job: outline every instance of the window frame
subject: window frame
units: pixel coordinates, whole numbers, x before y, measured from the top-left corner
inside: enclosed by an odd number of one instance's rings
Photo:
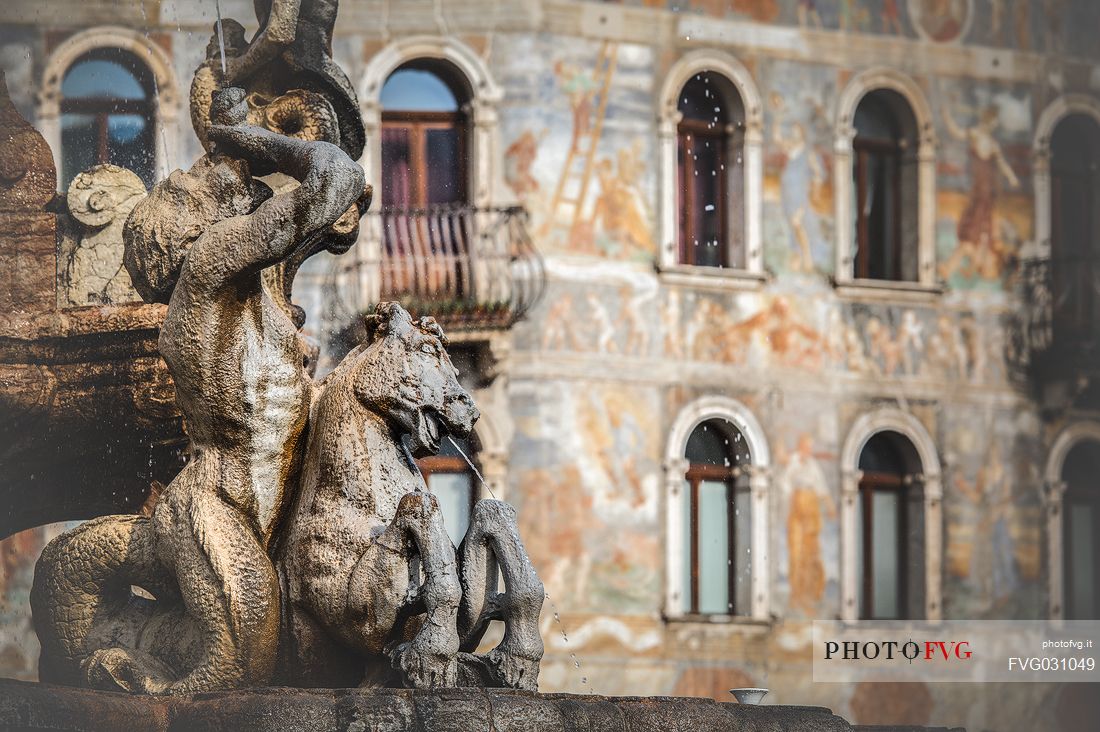
[[[851,78],[839,95],[836,108],[833,164],[835,260],[833,282],[838,294],[852,300],[899,302],[929,302],[944,292],[936,268],[936,137],[931,108],[920,85],[907,76],[888,67],[873,67],[860,72]],[[913,117],[915,129],[916,201],[917,209],[915,213],[917,257],[917,280],[878,280],[858,277],[856,269],[854,206],[855,188],[853,171],[856,109],[867,95],[880,90],[894,91],[905,100]]]
[[[751,74],[738,60],[726,53],[708,49],[697,49],[687,53],[674,63],[666,76],[657,99],[657,181],[658,191],[657,218],[658,272],[663,284],[715,290],[756,290],[769,278],[764,268],[762,230],[763,145],[764,133],[763,110],[765,105]],[[683,88],[699,73],[710,73],[722,77],[740,97],[743,118],[732,132],[730,147],[741,152],[740,215],[731,215],[728,205],[725,212],[727,232],[724,265],[719,267],[684,264],[681,260],[681,212],[679,207],[680,167],[678,163],[680,144],[678,129],[683,117],[678,107]],[[738,226],[744,262],[731,263],[728,245],[730,230]]]
[[[759,421],[743,403],[729,397],[712,395],[701,397],[683,406],[671,424],[666,445],[664,468],[664,516],[665,556],[663,618],[669,622],[729,623],[755,627],[767,625],[772,619],[770,611],[771,582],[768,515],[773,477],[769,444]],[[686,587],[690,593],[690,578],[684,575],[685,565],[690,566],[690,557],[685,556],[688,540],[684,533],[690,518],[684,514],[691,496],[684,497],[685,480],[690,464],[685,457],[689,439],[698,427],[709,421],[727,422],[741,434],[748,463],[737,466],[736,488],[747,492],[751,514],[748,543],[751,550],[748,607],[737,610],[744,615],[696,615],[682,608],[692,602],[681,595]],[[730,587],[736,592],[736,584]]]
[[[907,567],[905,588],[916,587],[910,580],[920,579],[921,597],[908,596],[908,616],[934,622],[942,618],[943,494],[941,464],[935,442],[925,425],[911,413],[894,408],[880,408],[858,415],[849,429],[841,450],[839,463],[841,476],[840,529],[840,619],[846,623],[855,623],[861,616],[858,585],[862,578],[858,572],[858,532],[863,531],[857,520],[857,503],[861,500],[860,483],[864,472],[858,467],[866,444],[879,432],[893,432],[908,442],[913,450],[904,478],[907,485],[905,511],[922,511],[909,517],[922,528],[921,538],[923,577],[914,577]],[[906,558],[915,559],[910,551]]]
[[[908,605],[909,572],[908,567],[908,489],[906,475],[892,473],[864,471],[860,479],[859,488],[861,507],[862,560],[861,595],[859,614],[860,620],[906,620],[912,614]],[[895,536],[898,560],[896,604],[899,609],[899,618],[876,617],[874,613],[874,528],[873,499],[875,492],[897,493],[899,510]]]
[[[714,614],[736,616],[741,614],[736,602],[737,572],[736,562],[728,562],[727,585],[727,613],[703,613],[699,608],[699,598],[701,585],[699,567],[699,513],[700,509],[699,488],[702,481],[721,482],[726,486],[727,557],[732,557],[737,544],[736,527],[736,499],[740,481],[741,469],[737,466],[726,467],[714,465],[689,463],[684,479],[689,483],[690,542],[689,613],[693,615],[710,615]]]
[[[187,96],[181,94],[173,62],[164,48],[146,35],[130,29],[114,26],[99,26],[78,32],[66,39],[50,52],[42,72],[36,112],[36,125],[50,147],[59,176],[63,170],[61,118],[61,87],[67,70],[88,53],[103,50],[128,52],[139,60],[148,71],[150,81],[155,85],[156,95],[153,101],[153,151],[154,179],[161,179],[179,165],[179,101]]]
[[[718,242],[719,268],[727,268],[730,262],[730,192],[729,177],[734,168],[729,163],[735,125],[730,123],[708,128],[707,123],[697,120],[684,118],[679,121],[677,128],[677,142],[679,194],[678,204],[679,214],[679,265],[693,267],[712,267],[697,263],[691,243],[696,236],[695,227],[696,197],[695,166],[690,164],[692,159],[691,144],[693,140],[706,140],[714,142],[716,149],[716,156],[726,167],[724,174],[715,176],[717,191],[716,195],[719,224]]]
[[[1065,496],[1067,485],[1064,479],[1064,471],[1067,458],[1076,447],[1085,442],[1100,443],[1100,421],[1081,420],[1070,423],[1060,431],[1051,444],[1048,452],[1041,498],[1045,510],[1047,545],[1048,611],[1050,619],[1064,619],[1066,615],[1067,583],[1065,555],[1066,539],[1064,530]]]
[[[856,251],[854,269],[856,278],[892,282],[907,282],[902,277],[902,259],[903,253],[901,208],[902,203],[904,141],[895,131],[894,139],[889,141],[883,139],[864,138],[857,135],[853,140],[853,185],[857,203],[856,210]],[[894,165],[894,174],[888,181],[889,190],[887,194],[893,199],[893,230],[889,241],[872,241],[869,220],[870,216],[858,203],[863,201],[867,189],[868,165],[872,156],[883,159],[892,158]],[[873,255],[877,253],[882,256],[888,247],[894,271],[885,277],[871,277]]]
[[[149,159],[150,175],[155,179],[146,183],[155,183],[157,163],[155,130],[157,122],[156,87],[152,69],[131,51],[125,49],[102,47],[88,51],[71,62],[64,72],[60,89],[71,72],[83,63],[94,61],[108,61],[116,63],[124,69],[145,92],[145,99],[133,99],[102,97],[67,97],[62,94],[59,103],[59,118],[63,123],[65,115],[83,115],[95,118],[96,149],[94,165],[111,164],[109,142],[109,117],[117,115],[127,115],[140,116],[145,124],[140,136],[142,146]],[[64,164],[64,125],[62,125],[62,142],[61,159]],[[64,180],[64,165],[59,172],[59,179]],[[141,71],[130,68],[130,64],[141,67]],[[73,178],[82,171],[74,171]]]
[[[414,182],[414,201],[403,205],[383,204],[387,209],[426,210],[434,206],[447,205],[461,206],[469,204],[468,185],[470,169],[468,153],[469,148],[467,115],[460,112],[382,110],[380,132],[390,129],[403,129],[409,132],[410,177]],[[455,201],[444,204],[429,204],[427,200],[428,181],[427,134],[428,130],[454,130],[458,141],[457,152],[460,168],[456,178],[459,182],[459,191]],[[380,145],[386,144],[382,139]]]

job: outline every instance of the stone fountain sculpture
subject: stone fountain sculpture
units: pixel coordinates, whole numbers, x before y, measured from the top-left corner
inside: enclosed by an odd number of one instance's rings
[[[281,0],[258,5],[262,30],[250,45],[230,37],[235,61],[225,76],[214,63],[203,64],[192,98],[192,118],[208,152],[187,171],[174,171],[134,207],[124,226],[125,264],[134,288],[146,301],[168,304],[158,346],[171,374],[190,440],[189,462],[144,515],[105,516],[83,524],[47,545],[37,565],[31,603],[41,648],[41,680],[111,690],[178,695],[279,683],[303,685],[443,687],[461,685],[536,688],[542,644],[536,624],[545,594],[516,532],[515,510],[488,499],[476,504],[469,532],[456,553],[413,457],[434,453],[448,433],[463,437],[479,416],[447,355],[445,335],[431,318],[414,319],[397,304],[383,303],[368,320],[368,339],[320,384],[310,375],[310,347],[300,333],[305,314],[289,301],[296,267],[317,251],[345,252],[354,242],[372,193],[353,157],[362,149],[362,126],[350,87],[328,55],[335,1]],[[504,639],[483,657],[473,654],[490,620],[504,620]],[[497,592],[498,563],[507,589]],[[304,86],[285,89],[287,78]]]

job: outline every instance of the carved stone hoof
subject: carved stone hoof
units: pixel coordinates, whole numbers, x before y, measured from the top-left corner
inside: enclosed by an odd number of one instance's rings
[[[98,649],[80,664],[88,686],[104,690],[151,694],[164,694],[172,682],[172,672],[168,666],[145,653],[121,648]]]
[[[456,655],[424,650],[418,642],[414,640],[400,645],[391,653],[391,662],[395,670],[400,674],[403,685],[408,688],[424,688],[453,687],[457,686],[458,666]]]
[[[496,648],[486,655],[487,666],[496,686],[533,691],[538,691],[538,677],[541,659],[530,659]]]

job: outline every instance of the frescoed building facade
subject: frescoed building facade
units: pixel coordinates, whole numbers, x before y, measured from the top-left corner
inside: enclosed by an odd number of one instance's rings
[[[487,485],[470,478],[457,454],[438,459],[429,476],[460,523],[472,497],[494,494],[519,508],[522,534],[548,591],[542,689],[583,693],[727,696],[729,687],[766,686],[777,703],[823,704],[855,722],[964,725],[971,729],[1069,729],[1096,705],[1083,685],[970,689],[931,684],[812,684],[810,620],[1100,617],[1100,362],[1100,227],[1094,227],[1100,156],[1100,6],[1086,0],[760,0],[602,3],[555,0],[344,0],[337,23],[333,54],[356,86],[369,140],[363,159],[377,204],[350,259],[310,263],[294,289],[328,369],[354,337],[356,315],[382,296],[397,296],[445,322],[485,417],[469,444]],[[188,121],[187,85],[206,55],[215,2],[49,3],[8,0],[0,33],[0,56],[14,100],[54,149],[64,184],[90,163],[126,161],[146,183],[202,153]],[[41,531],[1,544],[0,668],[33,679],[35,649],[25,596]],[[125,114],[87,111],[104,93],[72,72],[80,63],[119,61],[133,73]],[[101,283],[72,296],[87,305],[127,296]],[[255,28],[250,3],[224,0],[220,12]]]

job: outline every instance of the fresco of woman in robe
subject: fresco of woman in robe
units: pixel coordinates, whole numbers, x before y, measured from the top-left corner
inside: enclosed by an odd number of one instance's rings
[[[1003,177],[1013,189],[1019,186],[1019,182],[994,135],[1000,118],[996,106],[987,106],[982,112],[978,123],[967,128],[958,124],[949,107],[945,105],[944,114],[946,128],[951,136],[967,143],[971,186],[969,198],[957,224],[957,248],[941,266],[940,271],[945,280],[957,272],[968,278],[999,279],[1008,254],[995,231],[994,215],[999,185],[999,175]]]

